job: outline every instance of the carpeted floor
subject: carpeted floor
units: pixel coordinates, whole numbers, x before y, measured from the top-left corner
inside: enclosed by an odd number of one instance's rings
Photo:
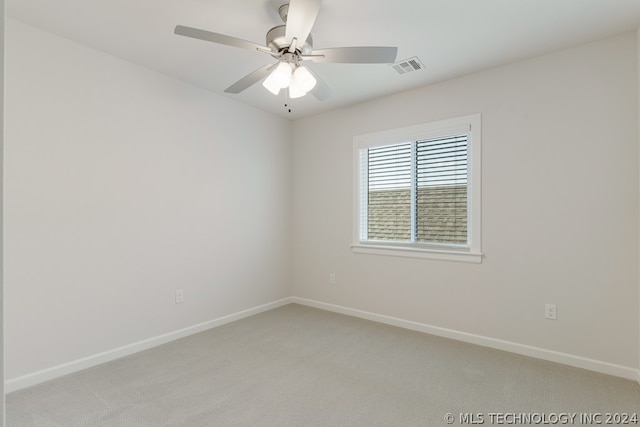
[[[298,305],[291,304],[84,371],[7,395],[7,427],[94,426],[445,426],[449,413],[454,425],[477,423],[497,424],[585,424],[588,416],[605,424],[607,414],[640,413],[640,386],[636,382],[424,334]]]

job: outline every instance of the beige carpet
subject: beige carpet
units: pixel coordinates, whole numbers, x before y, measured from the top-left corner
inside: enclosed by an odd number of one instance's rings
[[[579,425],[583,413],[640,413],[640,386],[636,382],[428,335],[298,305],[292,304],[37,386],[7,395],[7,422],[9,427],[91,426],[446,426],[445,417],[452,413],[453,425],[470,422],[469,414],[489,425],[516,421],[514,412],[542,424],[543,419],[577,414],[570,424]]]

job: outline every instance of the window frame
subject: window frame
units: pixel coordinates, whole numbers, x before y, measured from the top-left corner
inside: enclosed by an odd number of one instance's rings
[[[481,113],[470,115],[354,136],[353,141],[353,233],[351,247],[354,253],[385,255],[478,263],[482,263],[481,237]],[[370,148],[449,136],[456,134],[468,133],[467,150],[467,228],[468,244],[464,245],[453,244],[398,242],[388,241],[378,242],[363,240],[361,200],[361,189],[366,183],[366,177],[361,176],[362,151]]]

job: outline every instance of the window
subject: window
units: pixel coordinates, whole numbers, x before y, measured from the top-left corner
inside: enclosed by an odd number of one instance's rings
[[[480,114],[354,137],[355,204],[354,209],[354,252],[478,262],[482,259],[480,240],[480,149],[481,145]]]

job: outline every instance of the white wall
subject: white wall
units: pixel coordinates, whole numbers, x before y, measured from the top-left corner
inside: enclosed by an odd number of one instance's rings
[[[4,223],[3,219],[4,211],[4,200],[3,196],[4,188],[4,164],[3,160],[4,154],[5,128],[5,0],[0,0],[0,241],[3,241],[3,237]],[[0,245],[0,394],[1,398],[0,403],[0,425],[5,426],[5,403],[4,380],[5,376],[4,367],[4,300],[4,245]]]
[[[637,35],[625,35],[294,122],[292,140],[289,122],[10,20],[8,30],[5,224],[6,376],[9,380],[292,295],[635,368],[640,362],[639,184]],[[483,114],[483,250],[486,256],[481,265],[352,254],[349,246],[352,233],[352,139],[354,135],[478,112]],[[543,320],[545,302],[558,304],[558,321]],[[175,306],[172,292],[184,288],[187,302]],[[336,272],[337,286],[328,285],[328,272]]]
[[[640,29],[638,29],[637,36],[637,45],[636,43],[637,51],[637,65],[638,75],[637,79],[638,85],[638,143],[640,146]],[[638,281],[639,289],[639,299],[640,297],[640,258],[639,258],[637,267],[639,272],[639,283]],[[640,383],[640,351],[639,349],[638,372],[638,380]],[[638,245],[640,249],[640,233],[638,239]],[[639,171],[638,179],[640,180],[640,173]],[[638,159],[640,165],[640,156]],[[640,201],[640,193],[638,196]],[[639,328],[639,335],[640,333],[640,326]],[[640,344],[640,337],[639,339],[639,346]],[[639,219],[640,222],[640,216]]]
[[[299,297],[600,361],[635,370],[638,366],[639,349],[638,228],[638,107],[636,34],[629,34],[593,43],[294,122],[293,294]],[[482,113],[483,145],[483,201],[482,224],[484,261],[479,265],[463,263],[353,254],[350,249],[352,230],[352,139],[354,135],[475,113]],[[544,303],[557,303],[558,321],[543,319]],[[328,285],[328,273],[336,272],[337,286]]]
[[[9,380],[290,296],[290,219],[291,191],[290,163],[291,141],[290,122],[14,21],[8,23],[6,186],[6,376]],[[174,305],[174,290],[185,289],[185,304]]]

